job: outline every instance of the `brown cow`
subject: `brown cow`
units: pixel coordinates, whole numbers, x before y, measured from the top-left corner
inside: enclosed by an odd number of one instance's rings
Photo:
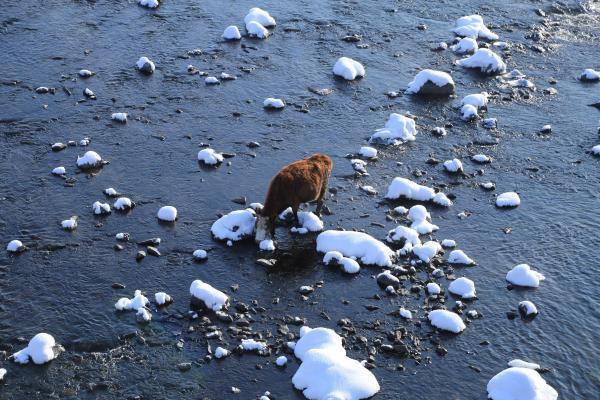
[[[333,164],[331,158],[323,154],[315,154],[309,158],[297,161],[284,167],[275,175],[271,181],[263,208],[258,216],[255,239],[257,243],[274,236],[275,222],[278,215],[287,208],[291,206],[296,223],[298,219],[297,212],[300,204],[316,200],[317,204],[315,214],[320,215],[327,187]]]

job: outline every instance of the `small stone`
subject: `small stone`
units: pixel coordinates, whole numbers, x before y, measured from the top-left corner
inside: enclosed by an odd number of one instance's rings
[[[192,365],[190,362],[182,362],[184,363],[179,363],[177,366],[180,371],[187,371],[191,369]]]
[[[160,257],[161,255],[161,254],[158,249],[152,246],[147,246],[146,251],[147,249],[147,254],[152,255],[150,256]]]
[[[146,257],[146,252],[140,250],[140,251],[137,252],[136,257],[136,261],[138,261],[138,262],[142,260]]]

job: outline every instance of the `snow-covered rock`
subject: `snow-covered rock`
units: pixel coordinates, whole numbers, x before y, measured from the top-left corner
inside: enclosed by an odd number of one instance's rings
[[[489,156],[482,154],[476,154],[471,157],[471,161],[472,160],[475,162],[483,164],[485,163],[489,163],[491,162],[491,158]]]
[[[220,84],[220,82],[216,77],[212,76],[207,76],[204,81],[206,85],[216,85]]]
[[[441,243],[442,247],[447,248],[452,248],[456,247],[456,241],[449,239],[443,239]]]
[[[53,175],[57,175],[61,176],[66,174],[66,170],[65,167],[61,166],[60,166],[53,169],[52,172]]]
[[[56,346],[55,339],[50,334],[44,333],[37,333],[29,342],[27,347],[15,353],[11,356],[15,362],[22,364],[27,364],[30,359],[36,364],[44,364],[56,358],[55,347]]]
[[[242,210],[237,210],[233,211],[228,214],[223,216],[213,223],[211,227],[211,231],[215,238],[222,240],[227,240],[238,241],[246,238],[252,236],[256,223],[256,212],[249,208]]]
[[[243,339],[241,343],[241,348],[246,351],[254,351],[258,353],[259,354],[265,354],[267,349],[267,343],[261,341],[257,341],[253,339]]]
[[[431,233],[439,229],[439,227],[431,222],[431,217],[429,213],[425,207],[421,205],[416,205],[411,207],[408,213],[408,219],[412,221],[411,228],[415,230],[422,235]]]
[[[148,75],[153,73],[155,70],[155,64],[151,60],[144,56],[140,57],[136,63],[136,68],[141,72]]]
[[[265,239],[260,242],[259,245],[260,250],[265,251],[274,251],[276,248],[274,243],[273,240],[269,239]]]
[[[61,223],[61,227],[66,230],[73,230],[77,228],[77,218],[76,216],[72,216],[71,218],[64,220]]]
[[[363,65],[357,61],[347,57],[340,57],[336,62],[333,68],[333,74],[342,77],[347,80],[354,80],[359,77],[365,77],[365,69]]]
[[[583,81],[600,81],[600,71],[597,71],[593,69],[585,69],[581,75],[580,74],[580,79]]]
[[[378,193],[377,189],[372,186],[368,185],[362,185],[364,186],[360,186],[360,189],[370,195],[375,195]]]
[[[149,8],[155,8],[159,6],[159,1],[157,0],[138,0],[138,4],[141,6]]]
[[[171,296],[164,292],[158,292],[156,293],[155,294],[155,300],[158,305],[164,305],[172,302],[172,298]]]
[[[488,129],[493,129],[497,127],[497,119],[495,118],[485,118],[484,120],[483,118],[482,124],[483,128]]]
[[[459,54],[472,53],[478,50],[478,45],[476,40],[470,37],[466,37],[459,40],[455,45],[451,46],[451,49],[455,52]]]
[[[597,146],[592,147],[591,151],[594,156],[600,156],[600,145],[595,145]]]
[[[223,38],[226,40],[239,40],[241,39],[241,35],[239,30],[237,26],[233,25],[231,25],[226,28],[223,33]]]
[[[447,207],[451,206],[453,204],[444,193],[436,193],[434,189],[420,185],[406,178],[396,177],[389,186],[388,191],[385,197],[388,199],[394,200],[402,198],[418,201],[431,201],[437,204]]]
[[[529,301],[525,300],[527,301],[522,301],[519,303],[518,308],[520,312],[523,317],[530,317],[534,316],[538,314],[538,312],[537,308],[533,302]],[[510,365],[513,366],[518,366],[516,365]]]
[[[323,230],[324,226],[323,221],[315,214],[311,212],[298,212],[298,221],[301,227],[292,227],[291,232],[295,233],[304,234],[310,232],[319,232]]]
[[[496,206],[499,207],[516,207],[520,205],[520,198],[518,194],[514,192],[506,192],[499,195],[496,200]]]
[[[197,155],[197,159],[201,162],[206,165],[210,165],[212,166],[217,165],[223,162],[224,158],[222,154],[217,152],[211,148],[206,148],[199,151]]]
[[[275,362],[277,366],[282,367],[286,365],[288,361],[287,357],[283,356],[279,356],[276,360]]]
[[[492,400],[555,400],[559,397],[555,389],[548,385],[538,372],[530,368],[510,367],[497,374],[488,382],[487,386],[488,398]]]
[[[475,261],[468,256],[467,255],[464,251],[460,250],[454,250],[449,254],[448,259],[448,263],[453,264],[474,265]],[[442,241],[442,245],[444,246],[444,244]]]
[[[515,359],[508,362],[508,366],[511,367],[527,368],[535,370],[537,370],[542,369],[540,365],[536,363],[527,362],[520,359]]]
[[[407,94],[414,94],[436,96],[448,96],[454,93],[455,88],[455,84],[451,76],[446,72],[428,69],[426,69],[419,72],[409,84],[405,92]]]
[[[0,368],[0,381],[2,381],[7,372],[8,371],[4,368]]]
[[[446,310],[434,310],[429,313],[428,318],[432,325],[437,328],[443,330],[455,333],[459,333],[463,331],[466,327],[460,316],[453,312]]]
[[[519,264],[514,267],[508,272],[506,276],[506,280],[514,285],[526,287],[539,287],[540,281],[545,280],[545,276],[538,272],[534,270],[527,264]]]
[[[222,358],[226,357],[230,355],[230,351],[221,347],[217,347],[215,350],[214,354],[215,358],[219,359]]]
[[[114,188],[110,187],[103,190],[103,192],[106,196],[111,197],[115,197],[119,196],[119,194]]]
[[[451,282],[448,288],[449,292],[459,296],[464,299],[471,299],[476,297],[475,285],[473,281],[465,277],[461,277]]]
[[[256,37],[262,39],[267,38],[270,34],[270,33],[267,28],[263,26],[263,25],[256,21],[250,21],[250,22],[246,24],[246,29],[250,37]]]
[[[463,167],[462,162],[458,159],[454,158],[456,159],[448,160],[444,161],[443,166],[446,171],[452,173],[462,172],[463,171]]]
[[[224,293],[215,288],[208,284],[200,280],[194,280],[190,287],[190,294],[197,299],[202,301],[206,307],[214,311],[219,311],[227,304],[229,300],[228,296]]]
[[[311,329],[307,327],[302,327],[300,340],[296,344],[294,353],[302,362],[292,379],[293,386],[302,391],[306,398],[316,400],[357,400],[371,397],[379,391],[380,387],[375,376],[358,361],[346,356],[346,352],[342,345],[341,337],[332,330],[325,328],[319,328]]]
[[[272,27],[276,26],[276,22],[274,18],[266,11],[258,7],[254,7],[249,10],[248,14],[244,17],[244,22],[246,25],[253,21],[257,22],[265,27]]]
[[[368,159],[373,159],[377,158],[377,151],[375,148],[367,146],[362,146],[359,151],[360,156],[365,158]]]
[[[406,309],[402,307],[401,307],[399,311],[400,316],[405,319],[412,319],[412,313],[411,311]]]
[[[176,208],[172,206],[163,206],[158,210],[157,214],[157,218],[162,221],[170,222],[174,222],[177,218],[178,217],[178,213]]]
[[[102,203],[99,201],[95,201],[92,206],[93,212],[96,215],[106,215],[111,213],[111,209],[109,204],[107,203]]]
[[[461,114],[462,114],[461,118],[465,121],[470,121],[476,119],[478,116],[478,108],[470,104],[466,104],[461,107]]]
[[[206,250],[200,249],[196,249],[192,254],[192,255],[195,260],[206,260],[208,256]]]
[[[83,78],[87,78],[93,76],[94,74],[95,73],[91,71],[86,69],[82,69],[78,71],[78,75]]]
[[[478,68],[483,73],[489,74],[502,73],[506,72],[506,65],[500,56],[495,53],[491,50],[483,48],[476,51],[472,56],[456,61],[457,65],[467,68]]]
[[[438,253],[443,251],[441,246],[438,242],[434,241],[429,241],[421,245],[415,245],[412,250],[413,254],[419,258],[422,262],[429,263],[433,257],[435,257]]]
[[[152,315],[150,311],[144,307],[137,309],[136,316],[136,318],[138,322],[147,322],[151,321],[152,317]]]
[[[390,267],[395,256],[394,251],[378,240],[365,233],[350,231],[337,231],[329,230],[320,234],[317,238],[317,251],[325,253],[333,251],[337,251],[341,253],[346,257],[352,257],[358,259],[364,264],[372,264],[384,267]]]
[[[10,253],[18,253],[24,251],[26,248],[22,243],[20,240],[12,240],[7,244],[6,251]]]
[[[102,159],[100,155],[94,151],[87,151],[82,157],[78,157],[76,164],[80,169],[89,169],[96,168],[102,165],[103,163]]]
[[[430,295],[436,295],[440,293],[441,293],[441,289],[439,285],[438,284],[434,282],[431,282],[426,285],[426,287],[427,293]]]
[[[119,197],[115,202],[113,205],[113,208],[120,211],[127,211],[134,207],[136,205],[135,204],[130,198],[126,197]]]
[[[456,22],[455,27],[451,30],[457,35],[463,37],[469,37],[474,39],[481,38],[489,40],[497,40],[499,39],[498,35],[490,31],[485,25],[481,16],[477,15],[470,15],[459,18]]]
[[[371,143],[394,144],[398,144],[409,141],[414,141],[416,138],[417,131],[414,119],[397,113],[392,113],[389,118],[384,127],[376,130],[374,134],[370,137],[369,142]]]
[[[403,246],[401,250],[401,254],[406,254],[412,251],[412,248],[416,245],[420,245],[421,241],[419,237],[419,233],[415,229],[403,226],[399,226],[394,229],[389,231],[386,240],[390,243],[398,243]]]
[[[144,296],[140,290],[136,290],[134,293],[134,297],[131,299],[124,297],[119,299],[115,304],[115,308],[119,311],[133,310],[137,311],[142,308],[149,304],[149,300]]]
[[[366,175],[368,174],[366,168],[367,162],[363,160],[359,159],[351,159],[350,161],[352,166],[355,171],[361,174]]]
[[[286,106],[283,100],[276,98],[268,98],[264,100],[263,104],[264,108],[271,109],[282,109]]]
[[[124,123],[128,122],[127,121],[128,114],[123,112],[119,112],[115,113],[112,113],[111,115],[111,119],[118,122]]]
[[[535,85],[531,80],[522,78],[523,79],[517,79],[508,81],[507,83],[511,86],[519,88],[532,89],[534,92],[536,89]]]
[[[482,108],[487,106],[488,102],[488,96],[489,96],[487,92],[483,92],[481,93],[471,94],[464,97],[461,101],[461,105],[465,105],[467,104],[475,106],[478,109]]]
[[[353,258],[345,257],[344,258],[343,254],[337,251],[329,251],[324,255],[323,262],[325,265],[329,265],[333,261],[341,266],[345,273],[349,273],[352,274],[360,272],[360,265]]]

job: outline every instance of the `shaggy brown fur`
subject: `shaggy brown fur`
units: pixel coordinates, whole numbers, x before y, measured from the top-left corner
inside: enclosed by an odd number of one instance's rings
[[[269,230],[273,232],[275,219],[280,213],[288,207],[291,207],[297,222],[297,212],[300,204],[316,200],[317,201],[316,214],[320,215],[323,204],[323,199],[327,189],[328,181],[333,165],[331,158],[323,154],[315,154],[308,158],[297,161],[284,167],[275,175],[271,181],[262,211],[260,212],[260,216],[268,219]]]

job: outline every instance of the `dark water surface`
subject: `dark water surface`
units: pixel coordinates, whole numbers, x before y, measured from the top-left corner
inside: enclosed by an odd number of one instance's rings
[[[576,79],[584,68],[600,68],[600,3],[557,5],[543,1],[508,2],[392,1],[164,1],[158,10],[144,9],[132,1],[4,1],[0,10],[0,229],[2,246],[17,237],[32,249],[19,256],[0,255],[0,343],[7,356],[25,346],[18,341],[44,331],[52,334],[68,351],[46,366],[20,366],[0,358],[0,366],[9,369],[0,389],[0,399],[89,398],[200,399],[255,398],[268,389],[276,399],[303,398],[290,383],[298,364],[292,355],[285,370],[274,366],[277,345],[269,358],[250,354],[204,363],[208,343],[198,322],[177,318],[188,313],[189,283],[199,278],[230,294],[233,303],[255,300],[267,311],[254,315],[253,330],[274,335],[267,341],[274,345],[286,342],[276,331],[287,315],[306,318],[308,325],[337,328],[339,318],[351,318],[358,333],[347,340],[350,356],[365,360],[368,348],[356,344],[355,335],[387,341],[386,332],[402,326],[422,338],[420,362],[377,354],[374,372],[382,387],[377,399],[485,399],[487,381],[515,357],[535,362],[552,370],[542,376],[566,399],[597,399],[600,382],[598,371],[600,204],[600,161],[585,152],[600,142],[597,129],[600,112],[586,105],[600,100],[600,84],[583,84]],[[445,190],[457,196],[453,208],[431,210],[434,223],[441,226],[434,239],[453,238],[479,265],[454,271],[475,281],[478,299],[467,307],[484,314],[457,337],[434,333],[425,319],[425,294],[387,297],[371,278],[379,269],[366,267],[355,277],[321,266],[312,236],[294,237],[278,229],[280,266],[269,271],[254,262],[260,255],[251,243],[228,247],[211,239],[210,226],[217,216],[240,207],[229,200],[241,196],[261,202],[270,177],[284,164],[318,151],[330,154],[335,164],[330,185],[339,189],[327,202],[334,215],[323,217],[327,228],[363,229],[379,239],[398,224],[384,218],[391,205],[379,202],[394,176],[412,177],[415,169],[427,172],[418,182],[449,185]],[[454,67],[455,54],[429,50],[436,43],[453,38],[449,30],[458,17],[479,12],[491,28],[514,47],[505,57],[509,69],[518,68],[537,84],[529,98],[493,79]],[[379,160],[368,165],[370,176],[356,179],[345,155],[356,152],[373,130],[384,125],[391,111],[416,114],[419,133],[413,144],[380,148]],[[403,89],[421,67],[449,70],[457,84],[457,100],[424,102],[405,95],[391,100],[384,93]],[[120,296],[132,297],[134,289],[172,294],[176,301],[146,326],[136,325],[134,313],[115,313],[113,304]],[[234,23],[242,29],[244,16],[252,6],[265,7],[278,21],[273,36],[264,41],[244,39],[239,43],[221,43],[222,29]],[[499,118],[497,131],[461,121],[456,105],[462,96],[484,90],[493,94],[487,116]],[[139,204],[132,212],[95,219],[90,208],[106,187],[114,187]],[[160,236],[162,257],[135,262],[136,245],[130,242],[122,252],[113,251],[116,232],[130,232],[135,240]],[[506,290],[505,274],[515,264],[525,262],[547,276],[538,289]],[[353,57],[366,65],[367,77],[351,83],[334,80],[330,68],[339,56]],[[215,170],[200,169],[195,158],[202,142],[237,155]],[[518,191],[523,203],[514,210],[495,209],[494,194],[477,187],[483,181],[495,181],[498,192]],[[76,171],[75,160],[88,149],[96,151],[111,162],[93,177]],[[452,177],[424,160],[462,158],[468,177]],[[215,76],[224,71],[238,76],[238,80],[207,87],[201,77],[187,74],[188,63]],[[532,322],[505,318],[524,299],[532,300],[541,312]],[[172,226],[158,224],[154,215],[161,205],[176,205],[180,219]],[[157,70],[151,77],[140,76],[132,66],[143,54],[156,62]],[[92,145],[50,152],[51,143],[85,138],[90,136]],[[468,156],[484,152],[495,159],[480,176]],[[262,102],[265,97],[280,97],[289,104],[282,112],[264,112]],[[72,188],[49,172],[61,164],[76,181]],[[80,226],[71,234],[60,229],[59,222],[77,214]],[[299,286],[325,281],[305,302],[300,299]],[[190,253],[197,248],[211,249],[207,263],[194,264]],[[358,32],[369,47],[363,50],[339,39]],[[408,323],[390,314],[404,304],[417,318]],[[444,139],[429,134],[431,127],[454,124]],[[216,323],[224,333],[224,347],[234,348],[240,341],[228,335],[225,324]],[[110,122],[111,112],[129,112],[128,124]],[[374,185],[382,194],[374,198],[358,190],[362,184]],[[86,86],[96,93],[98,100],[78,103]],[[35,94],[38,85],[58,88],[56,94]],[[334,89],[330,96],[317,96],[308,87]],[[97,73],[87,80],[76,77],[81,67]],[[434,341],[449,349],[445,357],[436,355]],[[179,372],[177,363],[194,362],[191,371]],[[537,134],[544,124],[552,124],[552,135]],[[137,330],[139,336],[125,341],[119,337]],[[498,145],[480,146],[482,140],[498,139]],[[127,285],[125,291],[111,288],[113,281]],[[48,251],[49,244],[67,244],[63,249]],[[543,94],[550,85],[559,90],[557,95]],[[473,214],[464,220],[456,216],[465,209]],[[248,141],[259,141],[262,147],[247,149]],[[188,56],[187,51],[202,48],[202,55]],[[185,341],[182,352],[174,346],[180,337]],[[545,19],[534,12],[539,7],[549,13]],[[363,305],[376,304],[381,308],[369,312]],[[541,42],[530,38],[543,28]],[[530,49],[534,44],[545,48],[544,54]],[[428,275],[421,270],[416,279],[424,282]],[[231,385],[241,389],[241,394],[231,394]]]

